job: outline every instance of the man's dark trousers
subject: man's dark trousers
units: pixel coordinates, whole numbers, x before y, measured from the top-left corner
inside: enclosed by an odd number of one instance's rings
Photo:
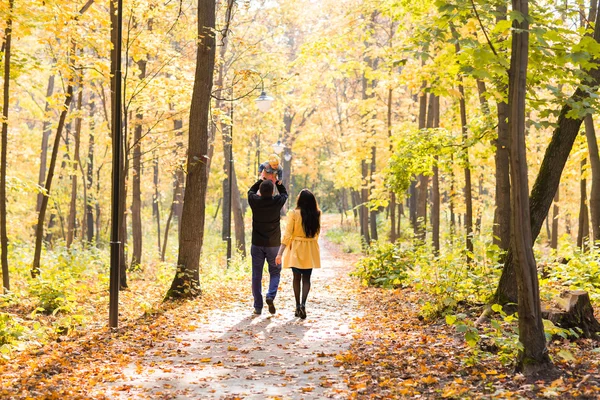
[[[252,269],[252,291],[254,299],[254,308],[261,310],[263,308],[262,285],[262,279],[265,260],[267,261],[269,274],[270,278],[269,283],[269,287],[266,296],[267,299],[275,299],[279,285],[281,272],[282,267],[275,262],[279,247],[266,247],[251,245]]]

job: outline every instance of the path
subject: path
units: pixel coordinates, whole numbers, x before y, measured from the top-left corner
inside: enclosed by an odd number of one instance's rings
[[[352,284],[348,276],[351,265],[332,252],[331,244],[321,239],[322,269],[314,271],[307,309],[308,318],[304,321],[294,317],[295,304],[291,282],[291,271],[284,268],[276,303],[277,313],[272,317],[265,306],[262,316],[253,316],[250,280],[231,304],[215,305],[215,310],[207,311],[194,331],[181,333],[175,340],[158,345],[138,359],[137,363],[129,365],[124,372],[125,380],[111,385],[106,394],[111,398],[212,399],[282,399],[347,398],[347,388],[343,373],[334,356],[348,349],[352,338],[351,324],[358,311],[356,299],[349,288]],[[263,278],[263,289],[267,282],[267,274]]]

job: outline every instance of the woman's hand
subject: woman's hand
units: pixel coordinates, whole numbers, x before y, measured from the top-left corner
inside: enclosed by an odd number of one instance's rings
[[[278,254],[276,257],[276,261],[275,259],[277,265],[280,265],[282,262],[282,256]]]

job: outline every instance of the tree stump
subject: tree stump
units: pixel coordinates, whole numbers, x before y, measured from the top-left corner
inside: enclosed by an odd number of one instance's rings
[[[593,310],[588,293],[582,290],[577,290],[563,292],[557,302],[558,310],[548,309],[542,311],[542,317],[551,321],[556,325],[562,328],[568,329],[573,328],[580,328],[582,331],[581,336],[587,338],[599,339],[600,327],[600,323],[595,319]]]

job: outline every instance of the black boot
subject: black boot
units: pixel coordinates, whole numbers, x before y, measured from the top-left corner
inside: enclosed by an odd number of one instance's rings
[[[305,306],[303,305],[301,305],[299,310],[299,314],[298,316],[302,319],[306,319],[307,315],[306,313]]]

